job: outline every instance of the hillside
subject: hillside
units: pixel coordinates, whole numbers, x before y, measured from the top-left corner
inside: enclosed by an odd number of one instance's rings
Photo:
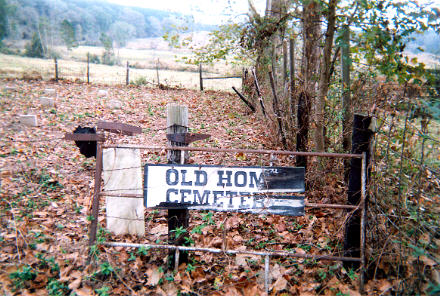
[[[35,32],[46,36],[48,45],[61,44],[66,37],[73,37],[78,44],[85,45],[95,45],[100,44],[99,40],[102,33],[109,35],[116,41],[124,45],[126,41],[135,38],[142,38],[162,36],[168,30],[172,30],[174,26],[182,24],[193,26],[193,30],[204,30],[212,27],[198,24],[191,24],[185,16],[177,13],[143,8],[122,6],[103,1],[69,0],[38,0],[34,1],[22,0],[7,0],[9,14],[6,38],[14,40],[30,40]],[[65,36],[70,34],[73,36]]]

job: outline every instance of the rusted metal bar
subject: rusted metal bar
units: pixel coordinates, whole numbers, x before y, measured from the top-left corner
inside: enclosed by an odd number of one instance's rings
[[[256,89],[257,93],[261,108],[262,108],[262,112],[264,116],[265,117],[266,117],[266,113],[264,104],[260,89],[258,81],[257,76],[254,69],[252,69],[252,73],[254,78],[254,82]]]
[[[366,199],[367,165],[367,156],[366,152],[363,152],[361,172],[361,200],[360,204],[362,208],[361,213],[361,223],[360,246],[360,253],[361,265],[359,281],[359,288],[361,295],[364,291],[365,271],[365,252],[366,236],[365,232],[366,216]]]
[[[330,204],[307,203],[306,201],[305,206],[305,207],[316,208],[324,208],[345,209],[356,209],[360,206],[352,205]],[[118,197],[137,198],[143,198],[143,194],[130,194],[118,193],[100,192],[99,195],[102,196]],[[239,197],[241,196],[236,196]]]
[[[95,177],[94,192],[92,204],[92,220],[90,225],[89,236],[89,253],[87,263],[91,263],[90,262],[92,258],[91,248],[96,242],[97,226],[98,222],[99,208],[99,198],[100,198],[99,194],[101,191],[101,186],[102,164],[102,144],[99,140],[97,143],[96,167],[95,172]]]
[[[242,94],[233,86],[232,88],[243,102],[250,108],[252,112],[255,112],[256,110],[255,108],[246,97],[245,98],[243,94]]]
[[[115,144],[111,145],[105,145],[104,148],[130,148],[135,149],[158,150],[176,150],[191,151],[208,152],[231,153],[267,154],[288,155],[311,156],[323,157],[346,158],[362,158],[362,154],[335,153],[321,152],[304,152],[292,151],[278,150],[240,149],[228,149],[218,148],[196,147],[172,147],[168,146],[164,147],[152,146],[148,146],[120,144]]]
[[[305,206],[305,207],[318,208],[325,208],[344,209],[356,209],[360,207],[355,205],[350,205],[332,204],[325,204],[311,203],[307,203],[306,201]]]
[[[270,257],[269,255],[265,255],[265,265],[264,280],[266,295],[269,295],[269,287],[270,281],[269,277],[270,267]]]
[[[343,257],[324,255],[317,255],[301,254],[290,252],[263,252],[240,250],[225,250],[212,248],[190,247],[186,246],[168,245],[144,244],[131,243],[115,242],[104,242],[103,245],[117,247],[129,247],[138,248],[143,247],[147,248],[166,249],[174,250],[177,248],[181,251],[195,251],[215,253],[238,254],[242,254],[262,256],[277,256],[292,257],[306,259],[318,260],[341,261],[347,261],[360,262],[362,258],[352,257]]]
[[[135,126],[118,122],[114,122],[98,121],[97,126],[98,129],[100,129],[115,133],[120,133],[125,135],[129,135],[131,136],[135,134],[139,134],[142,133],[142,128],[140,127]]]
[[[174,261],[175,265],[175,272],[179,272],[178,271],[180,256],[180,252],[179,248],[176,248],[175,251],[175,259],[174,257],[175,263]]]
[[[242,76],[220,76],[218,77],[203,77],[202,79],[223,79],[238,78],[242,78]]]
[[[132,194],[116,193],[100,192],[99,195],[101,196],[118,197],[135,198],[143,198],[143,195],[141,194]]]
[[[182,143],[185,144],[189,144],[196,141],[207,139],[211,137],[211,135],[207,134],[186,133],[185,133],[178,133],[174,134],[167,134],[167,136],[166,136],[169,141]]]
[[[102,134],[82,134],[66,133],[64,136],[64,140],[83,141],[101,141],[101,142],[105,141],[105,136]]]

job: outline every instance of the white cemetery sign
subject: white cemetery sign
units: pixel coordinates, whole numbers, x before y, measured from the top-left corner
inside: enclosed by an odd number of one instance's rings
[[[233,167],[198,165],[156,164],[146,164],[144,174],[144,205],[149,208],[181,208],[203,210],[246,212],[258,214],[274,214],[294,216],[304,215],[304,197],[291,194],[304,192],[304,168],[296,167]]]

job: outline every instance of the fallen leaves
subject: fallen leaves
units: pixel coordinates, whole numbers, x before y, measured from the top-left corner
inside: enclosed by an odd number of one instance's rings
[[[147,271],[146,273],[147,277],[147,281],[146,285],[151,286],[156,286],[159,282],[163,275],[164,274],[162,270],[158,270],[160,269],[156,266],[151,266]]]
[[[55,280],[77,295],[95,295],[97,290],[120,295],[132,295],[131,288],[140,294],[175,295],[180,292],[202,295],[264,295],[264,261],[260,256],[215,254],[196,252],[191,254],[192,261],[187,265],[181,265],[178,274],[166,271],[167,250],[153,250],[140,254],[137,249],[99,247],[96,264],[86,267],[89,214],[94,183],[94,160],[84,159],[73,144],[60,139],[65,132],[71,132],[79,124],[94,126],[98,120],[123,122],[143,127],[145,133],[132,137],[120,137],[109,135],[109,143],[126,143],[156,146],[165,146],[165,107],[170,101],[190,105],[191,129],[212,135],[210,140],[195,142],[197,146],[258,149],[275,148],[266,132],[267,127],[254,117],[245,113],[235,97],[225,93],[202,93],[190,90],[163,90],[144,88],[109,87],[61,82],[57,84],[41,81],[25,82],[21,81],[13,82],[1,80],[0,85],[16,84],[17,92],[2,97],[2,124],[9,125],[16,122],[15,114],[35,113],[41,121],[41,127],[0,130],[4,146],[0,146],[2,165],[2,200],[0,270],[3,291],[11,290],[13,286],[8,274],[18,270],[18,266],[9,267],[17,262],[19,249],[22,263],[39,273],[20,293],[32,295],[47,294],[48,281]],[[191,236],[196,246],[221,248],[225,240],[228,249],[271,251],[288,249],[301,254],[328,252],[324,247],[337,245],[340,239],[332,237],[329,229],[336,228],[334,219],[326,212],[318,213],[299,218],[228,213],[215,213],[212,218],[213,222]],[[298,260],[278,258],[271,260],[271,294],[290,293],[315,293],[322,285],[316,275],[316,265]],[[168,231],[166,213],[149,211],[148,236],[144,238],[129,236],[120,237],[102,234],[102,239],[166,244]],[[194,163],[217,164],[270,165],[268,157],[241,153],[220,155],[207,153],[192,153],[191,159]],[[56,107],[50,110],[40,108],[38,97],[48,88],[55,89]],[[155,163],[166,162],[166,151],[154,153],[144,153],[145,161]],[[190,230],[206,222],[199,212],[192,212]],[[280,165],[291,165],[292,158],[281,156],[273,161]],[[110,109],[107,104],[115,98],[125,109]],[[331,195],[343,195],[339,190],[330,186]],[[106,87],[105,98],[97,98],[97,93]],[[105,214],[98,218],[101,227],[105,227]],[[105,273],[100,272],[105,262],[109,264]],[[15,228],[12,215],[20,218]],[[14,202],[12,209],[4,200]],[[318,237],[326,238],[317,245]],[[123,280],[129,288],[120,282],[118,274]]]

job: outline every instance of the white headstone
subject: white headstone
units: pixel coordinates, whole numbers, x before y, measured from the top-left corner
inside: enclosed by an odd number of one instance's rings
[[[55,95],[56,93],[55,89],[50,88],[46,88],[44,92],[46,93],[44,94],[51,95]]]
[[[107,96],[108,92],[109,91],[105,90],[101,89],[102,90],[98,90],[98,96],[101,97]]]
[[[140,153],[140,149],[116,148],[112,148],[103,150],[103,169],[104,191],[108,191],[114,194],[120,194],[122,197],[106,196],[107,229],[116,234],[135,234],[141,236],[145,235],[145,227],[143,198],[123,197],[126,194],[138,194],[142,195],[143,191],[142,170]]]
[[[21,124],[34,127],[37,126],[37,116],[35,115],[20,115],[19,119]]]
[[[40,104],[44,107],[54,107],[55,105],[54,99],[52,98],[44,97],[40,97],[39,100],[40,100]]]
[[[113,109],[121,109],[122,107],[122,102],[118,100],[110,100],[107,104],[108,108]]]

